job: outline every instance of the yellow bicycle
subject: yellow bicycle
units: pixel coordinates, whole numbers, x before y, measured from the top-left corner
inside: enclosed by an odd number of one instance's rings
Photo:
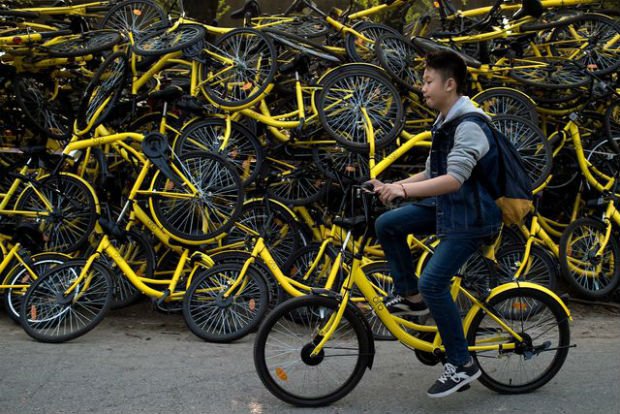
[[[353,390],[368,368],[372,368],[375,350],[370,328],[358,308],[351,305],[352,289],[360,292],[392,335],[406,346],[414,350],[419,359],[429,364],[436,364],[444,359],[445,350],[436,327],[406,320],[390,313],[385,306],[383,298],[361,270],[361,258],[354,254],[350,273],[338,291],[313,290],[313,294],[285,301],[271,313],[259,328],[254,347],[254,359],[257,372],[264,385],[277,397],[291,404],[301,406],[324,406],[340,399]],[[537,284],[518,281],[502,284],[492,289],[486,297],[479,299],[461,286],[461,276],[455,275],[451,290],[453,300],[463,294],[474,304],[462,321],[470,352],[482,370],[480,381],[489,388],[500,393],[526,393],[543,386],[555,376],[565,361],[570,347],[569,310],[559,297],[549,290]],[[370,214],[367,201],[363,216],[344,219],[348,226],[352,227],[368,222]]]

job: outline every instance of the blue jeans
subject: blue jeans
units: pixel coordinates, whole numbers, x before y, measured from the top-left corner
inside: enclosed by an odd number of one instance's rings
[[[479,247],[485,238],[454,238],[446,237],[442,239],[424,269],[419,281],[415,276],[412,256],[406,240],[409,234],[429,234],[435,232],[436,219],[434,207],[407,204],[401,207],[385,212],[376,220],[375,227],[378,240],[382,246],[389,264],[394,282],[394,293],[403,296],[421,294],[435,321],[445,347],[448,362],[457,366],[467,363],[470,358],[459,311],[450,294],[451,279],[466,261]]]

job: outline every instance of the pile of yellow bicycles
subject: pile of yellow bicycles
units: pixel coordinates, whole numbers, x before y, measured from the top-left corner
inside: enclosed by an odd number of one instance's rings
[[[239,27],[212,26],[186,16],[179,1],[172,10],[153,0],[123,0],[24,8],[0,6],[0,288],[7,313],[38,341],[65,342],[92,330],[112,308],[127,306],[147,295],[160,312],[181,312],[190,330],[205,341],[230,342],[258,329],[255,351],[256,369],[265,384],[277,397],[296,405],[327,405],[350,392],[373,361],[375,339],[397,339],[414,350],[420,362],[433,365],[444,361],[443,345],[432,320],[409,320],[389,314],[383,304],[393,291],[389,267],[372,231],[372,219],[382,208],[359,186],[369,179],[398,180],[422,169],[430,147],[430,126],[437,115],[424,106],[419,87],[426,53],[447,48],[461,54],[472,74],[468,93],[518,149],[536,188],[536,205],[523,225],[503,228],[500,236],[471,257],[455,277],[451,294],[461,310],[471,351],[483,370],[482,383],[501,393],[528,392],[545,384],[559,371],[568,353],[570,312],[557,294],[564,280],[572,293],[591,299],[612,299],[620,280],[619,212],[620,138],[620,26],[617,13],[589,0],[551,0],[495,1],[490,7],[461,11],[447,0],[436,0],[432,12],[397,29],[375,21],[378,14],[416,6],[414,0],[393,0],[368,9],[321,10],[312,0],[294,0],[281,15],[264,14],[257,0],[249,0],[231,16],[239,19]],[[409,237],[419,276],[440,240],[432,234]]]

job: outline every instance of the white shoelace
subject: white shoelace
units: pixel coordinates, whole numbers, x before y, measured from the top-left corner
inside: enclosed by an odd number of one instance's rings
[[[456,382],[459,382],[463,379],[456,372],[456,367],[450,363],[446,363],[444,366],[444,371],[440,377],[439,377],[438,381],[444,384],[449,378]]]

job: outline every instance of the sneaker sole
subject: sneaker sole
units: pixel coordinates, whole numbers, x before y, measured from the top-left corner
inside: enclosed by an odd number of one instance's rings
[[[441,393],[433,394],[427,393],[427,396],[431,398],[442,398],[450,395],[456,392],[457,392],[463,387],[474,381],[480,377],[481,375],[481,370],[479,369],[475,374],[462,382],[458,385],[451,389],[443,392]]]

